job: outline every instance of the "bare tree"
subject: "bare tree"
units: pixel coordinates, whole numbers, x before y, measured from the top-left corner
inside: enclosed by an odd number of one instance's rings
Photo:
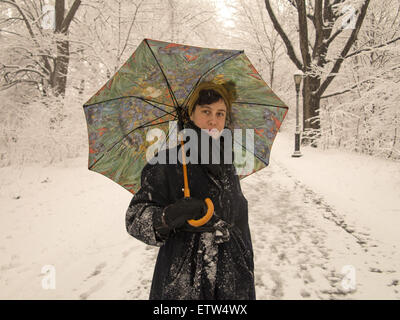
[[[276,64],[277,60],[283,53],[282,48],[283,44],[279,37],[279,35],[270,25],[269,26],[261,6],[261,0],[256,0],[256,6],[253,1],[250,6],[245,0],[240,0],[238,9],[239,13],[238,16],[242,16],[247,22],[243,27],[243,33],[239,33],[239,36],[246,40],[246,48],[252,42],[258,53],[259,61],[265,62],[268,67],[268,78],[270,87],[273,88],[274,82],[274,78],[276,71]]]
[[[21,4],[17,3],[16,0],[1,0],[0,4],[6,5],[12,13],[10,17],[2,20],[0,24],[6,27],[0,31],[6,35],[11,45],[7,48],[12,52],[17,53],[17,58],[10,64],[2,64],[1,71],[4,82],[0,85],[2,89],[6,89],[19,83],[28,83],[35,84],[45,94],[48,87],[52,88],[55,95],[65,95],[68,67],[70,58],[68,32],[72,21],[81,3],[81,0],[75,0],[69,10],[66,10],[64,0],[55,0],[54,15],[54,28],[51,35],[43,26],[42,21],[43,16],[47,14],[44,10],[45,8],[43,1],[25,1]]]
[[[160,36],[161,38],[172,42],[183,43],[189,41],[196,41],[196,38],[206,42],[208,38],[210,38],[215,31],[215,26],[212,26],[212,22],[216,16],[215,9],[208,1],[200,0],[194,2],[190,0],[169,0],[160,2],[165,3],[165,12],[161,19],[167,27],[162,32]]]
[[[353,51],[344,62],[340,73],[330,88],[321,98],[325,101],[320,110],[321,130],[325,137],[321,142],[326,148],[330,145],[343,147],[353,151],[364,153],[370,155],[377,155],[398,159],[400,155],[397,142],[400,125],[400,115],[398,106],[400,87],[400,67],[399,44],[396,39],[400,36],[400,0],[386,0],[384,6],[377,2],[371,2],[363,26],[353,47]]]
[[[265,0],[265,5],[274,27],[281,37],[286,47],[288,56],[295,65],[305,73],[303,89],[303,130],[320,130],[320,125],[318,118],[321,97],[339,72],[344,60],[351,55],[350,51],[356,41],[368,8],[370,0],[355,1],[341,0],[316,0],[312,1],[298,0],[288,0],[290,4],[297,12],[299,32],[298,36],[301,58],[299,58],[292,43],[276,17],[270,0]],[[337,53],[332,55],[333,59],[328,59],[328,49],[336,47]],[[337,42],[345,42],[341,46],[333,41],[340,38]],[[310,33],[314,35],[314,41],[310,40]]]

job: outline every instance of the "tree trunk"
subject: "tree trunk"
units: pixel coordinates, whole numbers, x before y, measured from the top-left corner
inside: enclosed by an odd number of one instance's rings
[[[270,86],[272,90],[273,88],[274,75],[275,71],[275,61],[274,58],[270,64]]]
[[[64,40],[62,41],[57,41],[57,56],[55,60],[55,66],[54,71],[55,75],[54,80],[54,86],[56,96],[60,95],[65,98],[67,77],[69,61],[69,40]]]
[[[76,13],[80,5],[81,0],[75,0],[71,7],[65,16],[65,0],[55,0],[55,28],[54,32],[55,34],[59,33],[66,37],[62,40],[57,40],[56,44],[57,48],[57,54],[55,60],[54,71],[51,77],[51,83],[53,87],[55,95],[65,97],[67,77],[69,61],[69,41],[67,40],[68,34],[68,29],[72,20]]]
[[[297,55],[292,42],[280,24],[272,9],[270,0],[265,0],[266,8],[276,31],[277,31],[286,47],[288,56],[298,69],[302,70],[306,75],[303,85],[303,131],[309,131],[308,136],[304,135],[303,142],[310,142],[315,146],[315,139],[320,128],[319,113],[320,99],[335,77],[338,74],[344,60],[354,54],[348,54],[357,38],[360,29],[365,17],[370,0],[364,0],[358,11],[358,15],[353,29],[344,46],[339,53],[337,58],[333,61],[333,66],[328,68],[326,58],[329,47],[332,43],[346,28],[333,29],[335,22],[342,18],[342,15],[337,13],[334,9],[335,5],[346,3],[344,0],[317,0],[313,1],[297,0],[292,0],[288,1],[296,8],[298,14],[299,40],[301,60]],[[312,67],[314,63],[320,69],[325,69],[327,76],[325,79],[312,75]],[[315,40],[313,45],[310,40],[308,22],[311,21],[315,35]],[[312,5],[313,9],[310,11],[307,5]]]
[[[303,135],[302,144],[307,144],[311,143],[312,146],[316,146],[315,139],[318,135],[318,131],[320,130],[320,121],[319,117],[320,103],[320,96],[318,96],[316,92],[320,85],[321,79],[317,77],[307,76],[304,79],[303,92],[302,90],[303,102],[303,131],[307,134]]]

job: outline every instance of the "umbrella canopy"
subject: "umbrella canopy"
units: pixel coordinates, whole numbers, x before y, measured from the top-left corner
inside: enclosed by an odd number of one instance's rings
[[[254,130],[254,146],[251,150],[254,155],[254,166],[251,172],[241,176],[241,178],[267,166],[273,141],[288,110],[287,106],[271,89],[265,82],[242,50],[228,50],[204,48],[160,41],[144,39],[135,51],[123,65],[90,100],[83,105],[86,118],[89,138],[89,155],[88,166],[90,170],[103,174],[134,194],[139,189],[141,172],[146,163],[146,151],[153,142],[145,140],[149,129],[160,128],[168,141],[170,121],[181,121],[189,97],[198,84],[204,81],[232,81],[236,84],[237,100],[231,105],[234,120],[233,128]],[[246,147],[242,141],[235,141],[238,143]]]

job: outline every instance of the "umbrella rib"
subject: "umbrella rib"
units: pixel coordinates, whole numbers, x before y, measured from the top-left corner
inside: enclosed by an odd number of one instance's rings
[[[161,150],[163,146],[166,145],[169,140],[170,137],[169,132],[169,128],[168,131],[166,135],[166,139],[165,140],[161,146],[160,148]],[[154,124],[152,124],[144,127],[149,127],[149,126],[161,124],[170,122],[175,120],[179,120],[178,119],[176,116],[174,120],[167,121],[162,123]]]
[[[148,101],[162,105],[167,106],[165,107],[175,108],[175,106],[171,106],[166,104],[151,100],[143,98],[144,97],[134,96],[123,96],[125,97],[120,97],[107,100],[102,101],[87,105],[84,105],[83,108],[86,108],[91,107],[97,105],[101,103],[109,102],[110,101],[122,99],[127,98],[136,98],[143,101],[148,102]]]
[[[147,103],[157,109],[166,113],[167,114],[168,114],[172,116],[176,116],[171,112],[169,112],[149,102],[150,100],[149,101],[144,99],[142,100]]]
[[[171,87],[165,74],[159,62],[156,57],[147,40],[146,38],[145,41],[157,64],[160,70],[163,75],[166,82],[167,86],[172,98],[175,105],[178,108],[179,105]]]
[[[169,129],[168,127],[168,132],[167,132],[165,141],[163,143],[160,148],[160,150],[162,149],[165,144],[166,146],[169,141],[170,135]]]
[[[169,120],[164,122],[152,124],[151,122],[155,121],[156,120],[160,119],[166,116],[168,114],[165,114],[152,120],[144,124],[133,129],[129,132],[126,134],[110,148],[105,152],[107,152],[111,150],[115,145],[116,144],[120,142],[133,132],[138,129],[145,128],[162,124],[167,123],[173,120]],[[174,119],[175,121],[176,117],[176,115]]]
[[[252,153],[256,158],[262,162],[263,162],[267,167],[268,163],[262,159],[254,152],[249,151],[248,149],[236,140],[233,140],[237,143],[243,148],[247,151]]]
[[[107,153],[123,140],[133,132],[138,129],[149,127],[166,123],[168,123],[171,121],[176,120],[176,115],[175,118],[173,120],[169,120],[164,122],[153,124],[152,124],[149,122],[146,123],[140,126],[133,129],[122,137],[122,138],[117,141],[107,150],[101,155],[101,157],[96,160],[89,168],[89,170],[99,161],[103,158],[103,156]],[[165,117],[167,114],[164,115],[159,117],[152,120],[152,121],[160,119],[163,117]]]
[[[167,121],[154,124],[149,124],[143,125],[139,127],[135,128],[135,130],[138,129],[145,128],[158,125],[168,123],[172,121],[174,121],[178,119],[176,115],[175,118]],[[158,119],[160,119],[159,117]]]
[[[169,128],[168,130],[165,141],[164,141],[162,146],[161,144],[160,150],[162,149],[163,145],[167,143],[169,140]],[[170,121],[166,121],[161,123],[153,124],[146,126],[145,127],[153,126],[154,125],[164,124],[169,122],[172,121],[171,119]],[[139,155],[138,153],[134,159],[136,162],[136,160],[139,156]]]
[[[185,99],[182,105],[184,105],[186,104],[188,99],[191,95],[204,76],[206,75],[213,70],[218,66],[226,62],[226,61],[236,57],[244,52],[243,50],[239,50],[241,51],[237,52],[231,56],[221,61],[202,74],[199,78],[195,84],[192,88],[190,92]]]
[[[269,104],[254,103],[248,102],[244,102],[236,101],[232,104],[244,104],[253,105],[266,106],[278,108],[284,108],[288,109],[288,107],[286,106],[280,106]]]

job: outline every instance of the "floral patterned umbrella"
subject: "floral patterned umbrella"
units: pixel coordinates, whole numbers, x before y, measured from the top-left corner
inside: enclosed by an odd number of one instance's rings
[[[250,174],[267,166],[273,141],[288,110],[287,105],[279,99],[261,77],[242,50],[224,50],[198,47],[152,40],[144,39],[130,57],[105,85],[83,105],[87,123],[89,142],[89,153],[88,166],[90,170],[103,174],[134,194],[139,189],[141,172],[146,163],[146,150],[153,142],[145,141],[148,131],[156,127],[165,132],[167,141],[171,121],[182,121],[182,117],[187,101],[197,84],[203,81],[232,81],[236,83],[237,97],[231,108],[234,118],[233,128],[242,129],[254,129],[254,165]],[[239,176],[242,178],[248,174]]]

